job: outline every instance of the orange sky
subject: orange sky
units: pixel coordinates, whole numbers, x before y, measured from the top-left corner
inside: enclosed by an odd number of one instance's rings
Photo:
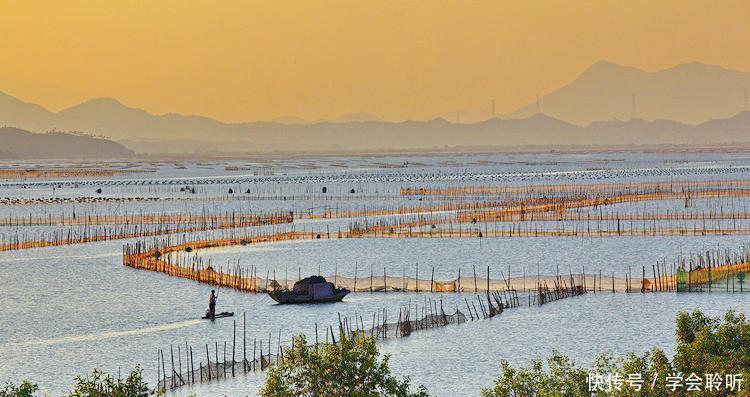
[[[134,1],[46,1],[0,0],[0,90],[56,111],[93,97],[109,96],[155,113],[173,112],[205,115],[228,121],[245,121],[294,115],[310,119],[331,118],[347,112],[368,111],[389,119],[424,118],[459,110],[488,109],[494,97],[498,114],[507,113],[572,80],[593,62],[604,59],[652,71],[695,60],[750,72],[750,1],[696,1],[375,1],[353,0],[331,1]]]

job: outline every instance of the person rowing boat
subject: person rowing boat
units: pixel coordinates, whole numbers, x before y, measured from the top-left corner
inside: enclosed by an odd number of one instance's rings
[[[207,319],[213,321],[216,319],[221,318],[230,317],[234,316],[234,312],[226,312],[216,313],[216,306],[218,299],[218,295],[219,297],[218,291],[212,290],[209,296],[209,307],[202,319]]]
[[[218,299],[218,293],[216,293],[212,288],[209,298],[209,308],[208,310],[207,317],[214,321],[215,318],[216,311],[215,313],[216,304]]]

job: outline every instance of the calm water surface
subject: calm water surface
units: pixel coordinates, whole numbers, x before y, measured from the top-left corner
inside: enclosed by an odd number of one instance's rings
[[[196,184],[199,197],[225,196],[230,187],[240,193],[251,187],[253,200],[226,200],[187,202],[64,204],[0,206],[0,217],[77,213],[131,214],[157,212],[201,213],[204,209],[226,211],[308,210],[325,206],[355,209],[418,204],[414,201],[395,197],[401,187],[447,187],[474,184],[580,183],[677,179],[744,178],[750,159],[747,153],[699,153],[687,154],[610,153],[604,154],[556,154],[362,157],[354,158],[321,157],[259,163],[251,161],[161,163],[148,165],[155,173],[119,175],[111,181],[79,181],[55,189],[56,197],[90,197],[97,186],[103,186],[103,197],[181,197],[182,184]],[[122,266],[121,249],[126,240],[91,244],[0,253],[0,382],[32,379],[53,396],[69,392],[74,377],[98,367],[115,375],[141,363],[147,382],[156,382],[156,351],[178,344],[198,347],[231,340],[233,319],[210,322],[198,320],[205,310],[210,286]],[[587,295],[538,307],[508,310],[501,317],[427,331],[379,344],[381,351],[390,355],[395,374],[413,377],[414,383],[428,385],[431,393],[441,396],[475,395],[498,375],[501,358],[518,365],[560,350],[586,366],[601,352],[643,352],[655,347],[673,350],[674,315],[681,310],[700,309],[717,316],[729,308],[750,313],[750,294],[605,294]],[[385,267],[389,275],[411,275],[417,262],[423,279],[434,265],[436,279],[448,279],[490,266],[496,278],[510,266],[513,275],[562,272],[615,273],[621,276],[628,270],[719,246],[732,249],[750,242],[747,236],[684,236],[674,237],[460,239],[357,239],[295,242],[216,250],[200,253],[218,264],[240,261],[243,266],[257,266],[259,275],[276,270],[278,279],[319,273],[352,275],[355,269],[366,275],[372,265],[376,277]],[[312,333],[316,323],[321,327],[336,324],[338,316],[369,315],[385,307],[391,314],[409,303],[424,300],[426,293],[351,294],[343,304],[309,306],[278,306],[266,296],[221,290],[218,309],[247,314],[247,337],[277,343],[287,343],[294,333]],[[179,395],[195,391],[202,395],[254,395],[264,376],[255,374],[180,391]],[[0,197],[51,198],[53,181],[0,182]],[[348,220],[318,221],[300,220],[296,228],[347,226]],[[344,195],[353,187],[358,193],[343,201],[318,196],[323,185],[333,194]],[[0,235],[48,230],[52,228],[0,227]],[[461,307],[464,295],[442,295],[446,308]],[[658,203],[648,208],[684,210],[684,202]],[[716,209],[716,205],[695,200],[693,209]],[[619,207],[622,213],[645,210],[640,206],[630,204]],[[744,209],[745,203],[726,199],[720,204]],[[261,172],[225,169],[237,166],[264,168]],[[409,162],[406,169],[380,168],[381,164],[400,165]],[[284,201],[283,195],[302,197]]]

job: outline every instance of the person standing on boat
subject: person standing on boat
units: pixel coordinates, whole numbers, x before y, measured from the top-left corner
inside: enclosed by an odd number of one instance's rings
[[[209,299],[209,318],[213,320],[215,317],[215,309],[218,296],[215,292],[215,290],[211,290],[210,296]]]

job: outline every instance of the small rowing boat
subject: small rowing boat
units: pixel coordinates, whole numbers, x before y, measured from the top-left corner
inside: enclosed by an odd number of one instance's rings
[[[234,316],[234,312],[221,312],[223,313],[218,313],[214,315],[213,319],[207,314],[202,317],[201,319],[206,319],[210,320],[228,317],[232,317]]]

